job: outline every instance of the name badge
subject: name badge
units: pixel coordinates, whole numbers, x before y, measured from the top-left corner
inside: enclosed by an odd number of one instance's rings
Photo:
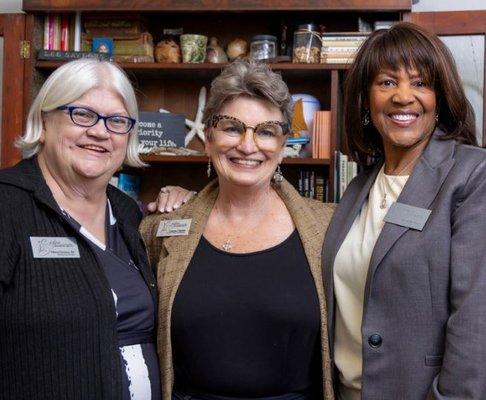
[[[159,223],[158,229],[156,235],[158,237],[179,236],[183,236],[188,235],[190,226],[193,219],[179,219],[177,220],[164,220]]]
[[[422,230],[430,215],[431,214],[431,210],[426,209],[408,205],[402,203],[394,202],[390,207],[387,213],[384,218],[384,221],[405,227],[420,231]]]
[[[75,238],[71,237],[30,237],[33,255],[34,258],[80,258],[78,246]]]

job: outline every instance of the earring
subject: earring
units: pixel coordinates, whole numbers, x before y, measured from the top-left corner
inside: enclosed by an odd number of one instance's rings
[[[211,174],[211,161],[209,158],[207,166],[207,177],[210,178]]]
[[[439,115],[437,112],[435,115],[435,119],[436,125],[439,121]]]
[[[277,167],[276,171],[274,173],[273,178],[274,182],[278,185],[280,185],[284,178],[281,170],[280,163]]]
[[[369,109],[365,109],[365,111],[364,115],[362,119],[362,123],[364,127],[365,126],[369,125],[370,121],[370,113]]]

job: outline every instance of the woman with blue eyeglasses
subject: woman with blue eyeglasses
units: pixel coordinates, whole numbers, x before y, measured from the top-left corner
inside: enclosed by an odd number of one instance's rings
[[[110,63],[93,60],[79,60],[62,65],[46,81],[33,103],[28,116],[26,133],[17,141],[26,158],[15,166],[0,172],[0,398],[5,399],[73,399],[160,400],[159,369],[155,345],[156,285],[137,229],[142,216],[135,202],[108,183],[113,174],[124,164],[135,167],[143,165],[137,154],[137,104],[133,88],[122,70]]]

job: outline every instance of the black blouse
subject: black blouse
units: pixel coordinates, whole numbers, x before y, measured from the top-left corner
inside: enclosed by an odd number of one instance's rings
[[[299,235],[295,230],[286,240],[274,247],[261,251],[243,254],[227,253],[213,246],[203,236],[197,248],[179,287],[174,302],[172,314],[172,337],[175,378],[175,389],[193,395],[206,395],[240,397],[265,397],[297,392],[309,391],[320,386],[320,317],[317,293]]]

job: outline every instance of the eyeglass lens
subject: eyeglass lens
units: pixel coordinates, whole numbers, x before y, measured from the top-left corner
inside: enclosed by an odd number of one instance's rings
[[[83,108],[74,108],[71,112],[71,117],[74,123],[87,127],[92,126],[97,123],[99,116],[98,114],[91,110]],[[106,128],[111,131],[117,133],[127,133],[131,128],[132,124],[129,118],[122,116],[111,116],[104,118]]]
[[[273,148],[278,146],[280,142],[280,138],[284,135],[282,127],[275,123],[271,122],[258,124],[254,129],[254,137],[257,145],[266,147],[267,148]],[[240,140],[246,131],[247,127],[243,122],[231,119],[225,119],[223,118],[218,121],[215,128],[217,132],[222,133],[228,137],[237,138]]]

